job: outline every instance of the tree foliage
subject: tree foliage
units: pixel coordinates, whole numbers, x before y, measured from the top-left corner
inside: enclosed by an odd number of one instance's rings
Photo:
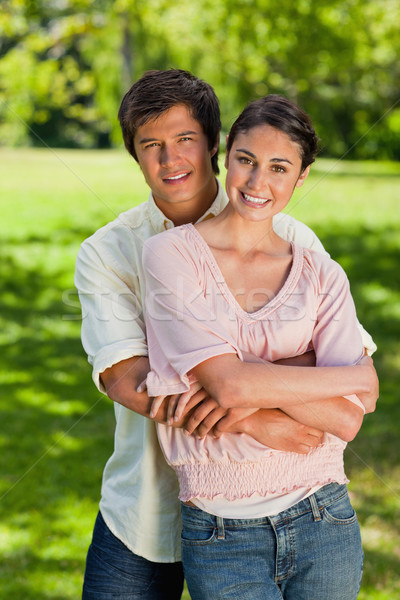
[[[326,153],[337,156],[400,158],[400,6],[397,0],[281,0],[279,4],[270,0],[117,0],[3,0],[0,11],[0,135],[3,144],[41,144],[88,147],[118,144],[120,137],[116,115],[121,98],[132,82],[146,69],[174,67],[188,69],[214,86],[221,102],[223,123],[225,130],[246,102],[268,93],[281,93],[300,103],[312,116]]]

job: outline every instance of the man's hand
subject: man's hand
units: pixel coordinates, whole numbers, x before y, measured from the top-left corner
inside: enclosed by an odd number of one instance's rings
[[[198,404],[208,397],[208,394],[197,381],[191,383],[189,390],[181,394],[169,395],[170,396],[161,395],[153,398],[149,417],[154,418],[162,405],[167,406],[167,422],[170,425],[181,420],[182,416],[189,411],[188,404],[192,409],[195,404]],[[139,391],[143,391],[144,387],[142,383],[137,390]]]
[[[231,428],[231,431],[235,431],[234,424],[242,420],[258,411],[258,409],[231,409],[229,410],[221,408],[212,398],[207,398],[190,414],[184,427],[186,435],[193,434],[202,439],[213,430],[212,437],[220,437],[221,434]],[[225,422],[221,431],[217,430],[220,422]]]

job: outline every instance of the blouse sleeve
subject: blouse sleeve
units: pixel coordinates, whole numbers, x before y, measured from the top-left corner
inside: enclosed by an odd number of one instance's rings
[[[364,354],[364,346],[358,324],[354,303],[351,295],[349,282],[345,273],[340,265],[329,259],[325,259],[322,263],[320,274],[319,307],[312,340],[316,358],[316,366],[349,366],[357,364]],[[364,406],[354,393],[353,395],[345,396],[364,410]]]
[[[160,234],[146,241],[143,252],[143,262],[146,284],[145,318],[151,370],[147,378],[147,388],[150,396],[181,393],[189,389],[191,381],[189,372],[193,367],[210,358],[229,353],[241,355],[233,340],[220,324],[214,311],[213,294],[205,289],[204,279],[200,276],[202,260],[187,245],[182,237],[171,231]]]

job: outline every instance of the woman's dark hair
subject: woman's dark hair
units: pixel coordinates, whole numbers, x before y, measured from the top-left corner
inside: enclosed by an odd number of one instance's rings
[[[302,171],[314,161],[318,148],[318,138],[313,127],[310,117],[299,107],[295,103],[284,97],[271,94],[248,104],[233,124],[227,140],[227,145],[226,150],[228,154],[237,135],[248,131],[254,127],[267,124],[288,135],[290,139],[299,145],[301,152],[302,165],[301,169]]]
[[[134,137],[138,128],[150,120],[158,118],[164,112],[177,105],[186,105],[192,116],[201,126],[208,140],[208,147],[211,151],[218,139],[221,126],[219,103],[213,88],[208,84],[186,71],[177,69],[170,69],[163,71],[153,70],[147,72],[137,81],[133,84],[122,100],[118,115],[126,148],[136,161],[138,160],[134,146]],[[211,160],[214,173],[219,174],[218,149]]]

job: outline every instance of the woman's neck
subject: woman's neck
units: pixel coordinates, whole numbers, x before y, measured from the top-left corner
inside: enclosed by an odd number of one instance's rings
[[[289,245],[277,235],[273,229],[273,221],[272,217],[258,222],[242,218],[229,204],[216,218],[199,225],[199,230],[206,238],[209,245],[217,247],[221,249],[235,249],[238,253],[243,254],[252,251],[275,255],[287,251]]]

